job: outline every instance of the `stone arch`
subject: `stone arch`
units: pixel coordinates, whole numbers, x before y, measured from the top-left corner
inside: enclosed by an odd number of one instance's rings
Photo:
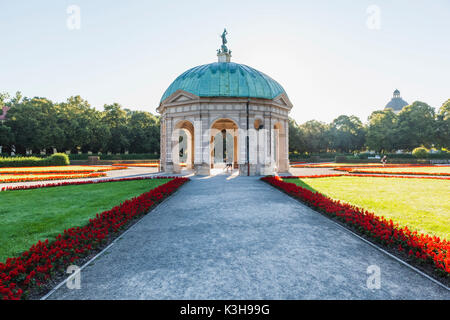
[[[188,169],[193,169],[194,165],[195,149],[194,143],[195,139],[195,135],[194,124],[190,120],[185,119],[177,121],[175,125],[172,132],[172,153],[173,169],[174,173],[180,173],[182,168],[185,167]],[[183,152],[183,155],[180,155],[180,152]],[[180,161],[182,158],[184,162]],[[184,139],[180,139],[181,136]]]
[[[233,122],[239,129],[239,119],[229,115],[223,114],[222,115],[212,116],[211,117],[209,123],[209,127],[212,128],[215,123],[221,120],[229,120]]]
[[[227,152],[227,154],[222,154],[223,158],[227,158],[227,162],[232,162],[234,168],[238,168],[239,147],[238,143],[239,127],[236,121],[230,117],[218,117],[211,122],[210,131],[210,167],[214,168],[216,163],[217,155],[215,152],[217,149],[217,145],[215,139],[222,135],[224,140],[225,145],[224,152]],[[230,150],[232,146],[232,153]],[[222,143],[220,146],[224,146]]]
[[[260,126],[264,126],[264,120],[260,117],[255,117],[254,120],[254,128],[255,130],[259,130],[263,128]]]

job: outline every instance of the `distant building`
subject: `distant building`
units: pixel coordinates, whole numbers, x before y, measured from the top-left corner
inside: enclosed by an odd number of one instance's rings
[[[0,124],[2,124],[6,119],[6,115],[8,111],[11,108],[4,106],[2,108],[2,112],[0,116]],[[1,154],[3,150],[3,146],[0,145],[0,154]]]
[[[6,115],[8,111],[11,108],[4,106],[3,106],[1,115],[0,116],[0,122],[4,122],[2,121],[6,120]]]
[[[393,94],[393,97],[390,102],[386,105],[385,109],[392,109],[397,115],[405,106],[409,105],[409,103],[402,99],[400,95],[400,91],[397,89],[396,89]]]

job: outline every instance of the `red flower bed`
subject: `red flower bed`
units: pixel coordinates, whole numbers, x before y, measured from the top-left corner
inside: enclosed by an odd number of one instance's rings
[[[331,199],[317,192],[313,192],[305,188],[300,187],[293,183],[284,182],[280,177],[266,177],[261,179],[291,196],[304,202],[315,209],[339,220],[352,227],[359,232],[382,244],[399,251],[407,253],[409,256],[421,263],[429,263],[433,265],[440,275],[450,277],[450,242],[446,240],[409,230],[408,227],[400,228],[398,224],[384,218],[352,205]]]
[[[334,163],[311,163],[301,164],[291,163],[292,166],[296,168],[374,168],[391,167],[395,168],[410,167],[433,167],[433,165],[413,164],[389,164],[383,165],[380,163],[356,163],[352,164],[350,163],[346,164]]]
[[[52,277],[57,271],[62,272],[67,266],[88,255],[106,243],[109,235],[119,232],[132,220],[147,213],[154,206],[170,195],[182,185],[190,179],[186,178],[175,178],[169,182],[130,200],[126,201],[110,210],[97,215],[95,219],[90,219],[86,226],[68,229],[56,237],[56,240],[50,243],[47,239],[44,243],[40,241],[19,257],[7,259],[6,263],[0,263],[0,298],[7,300],[14,300],[21,299],[24,293],[33,287],[41,285]]]
[[[287,179],[306,178],[322,178],[333,177],[350,176],[346,174],[325,174],[323,175],[314,175],[296,176],[283,176],[280,178]]]
[[[408,179],[429,179],[446,180],[450,180],[450,177],[441,177],[429,176],[425,177],[410,175],[412,176],[400,176],[381,174],[355,174],[351,173],[353,174],[347,174],[342,176],[348,176],[367,177],[380,177],[389,178]]]
[[[393,175],[391,174],[404,175],[422,175],[443,176],[450,176],[450,173],[440,173],[434,172],[436,173],[428,172],[422,172],[402,171],[393,172],[387,171],[370,171],[370,169],[367,169],[361,170],[358,168],[334,168],[334,170],[339,171],[343,171],[351,173],[358,173],[362,174],[366,173],[371,174],[388,174]],[[424,167],[426,166],[421,166]]]
[[[36,185],[14,186],[9,186],[1,187],[0,190],[1,191],[26,190],[51,187],[56,187],[72,185],[94,184],[101,183],[113,182],[122,181],[141,180],[154,179],[174,179],[178,177],[168,177],[162,176],[164,177],[142,177],[120,178],[114,178],[98,180],[74,181],[61,182],[57,183],[49,183]]]
[[[306,178],[317,178],[338,177],[346,176],[365,177],[390,178],[405,179],[429,179],[446,180],[450,180],[450,177],[433,177],[429,176],[425,177],[416,176],[410,175],[412,176],[398,176],[394,175],[376,174],[356,174],[350,173],[352,174],[335,174],[317,175],[295,176],[284,176],[281,178],[285,179]]]
[[[82,165],[77,166],[61,166],[57,167],[53,166],[47,167],[24,167],[0,168],[0,174],[48,174],[77,174],[99,172],[103,172],[117,170],[127,169],[127,166],[122,165],[120,166],[98,166]]]
[[[97,178],[106,176],[106,173],[100,172],[94,173],[77,173],[68,175],[64,173],[65,174],[53,174],[55,173],[47,174],[36,174],[11,175],[17,177],[11,178],[5,178],[5,176],[11,176],[9,175],[0,175],[0,183],[13,183],[24,182],[37,181],[60,180],[76,179],[89,178]]]
[[[85,184],[101,183],[119,181],[143,180],[156,179],[175,179],[178,177],[135,177],[131,178],[124,178],[114,179],[116,178],[97,180],[75,181],[70,181],[51,183],[40,184],[25,186],[8,186],[0,188],[0,191],[29,190],[33,189],[46,188],[60,187],[67,186],[71,186]]]

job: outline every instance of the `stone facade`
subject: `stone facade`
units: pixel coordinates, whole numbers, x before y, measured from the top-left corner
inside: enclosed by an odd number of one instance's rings
[[[183,90],[178,90],[161,102],[157,110],[161,115],[161,171],[168,173],[177,173],[181,172],[180,159],[180,130],[183,130],[188,138],[184,145],[183,152],[187,152],[186,163],[186,169],[193,169],[197,175],[209,175],[212,168],[220,167],[222,161],[217,161],[217,150],[216,141],[222,132],[226,141],[227,162],[233,162],[233,168],[238,169],[241,175],[247,175],[250,168],[250,175],[264,175],[287,172],[289,168],[288,152],[289,148],[289,135],[288,115],[292,107],[288,97],[284,92],[272,100],[257,98],[200,97]],[[249,143],[249,151],[247,156],[247,135]]]
[[[10,108],[6,106],[3,106],[2,109],[2,111],[0,115],[0,121],[5,121],[6,119],[7,112],[8,112]]]

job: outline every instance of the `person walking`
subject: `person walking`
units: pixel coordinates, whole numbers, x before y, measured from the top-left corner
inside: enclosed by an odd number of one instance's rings
[[[230,162],[229,161],[227,157],[225,160],[226,168],[225,166],[227,174],[229,171],[230,168],[232,172],[232,163]]]
[[[382,159],[381,161],[384,167],[386,165],[387,161],[387,156],[385,155]]]

